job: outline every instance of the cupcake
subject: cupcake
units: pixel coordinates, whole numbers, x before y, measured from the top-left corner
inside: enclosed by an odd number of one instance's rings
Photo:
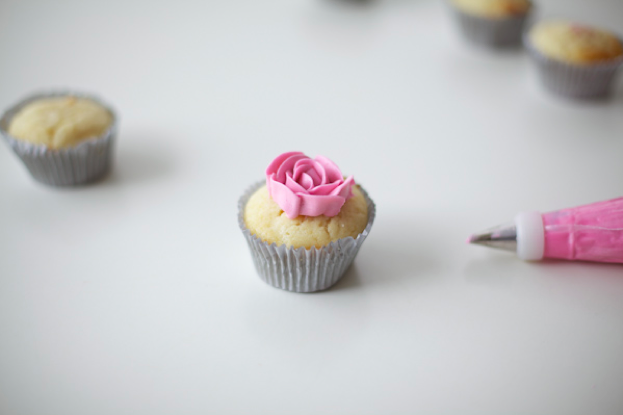
[[[80,94],[66,93],[50,93],[31,96],[9,109],[0,120],[0,131],[7,142],[24,163],[35,180],[53,186],[68,186],[84,184],[100,179],[107,173],[111,165],[112,147],[116,131],[116,120],[112,110],[94,98]]]
[[[466,39],[474,44],[492,47],[510,47],[520,45],[523,29],[528,16],[532,8],[532,3],[528,0],[449,0],[460,28]]]
[[[281,155],[271,162],[266,171],[266,180],[258,183],[249,188],[239,201],[238,222],[250,248],[257,272],[264,281],[272,286],[295,292],[312,292],[327,289],[338,281],[353,261],[370,230],[375,216],[375,205],[362,188],[355,184],[353,177],[344,178],[336,164],[321,155],[312,159],[299,152],[289,152]]]
[[[525,38],[525,43],[535,63],[543,85],[552,92],[571,97],[598,97],[607,95],[610,90],[618,68],[623,61],[623,43],[616,35],[605,30],[561,20],[549,20],[540,22],[533,27]]]

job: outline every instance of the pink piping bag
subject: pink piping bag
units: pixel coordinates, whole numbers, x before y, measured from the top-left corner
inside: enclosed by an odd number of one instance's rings
[[[544,258],[615,263],[623,263],[623,197],[620,198],[542,214],[538,212],[524,212],[517,215],[512,223],[496,227],[471,236],[467,242],[515,252],[519,258],[526,260],[540,260]]]

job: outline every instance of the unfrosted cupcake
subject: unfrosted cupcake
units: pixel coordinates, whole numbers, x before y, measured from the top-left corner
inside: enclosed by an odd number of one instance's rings
[[[112,145],[116,129],[114,112],[97,100],[81,94],[63,93],[51,93],[34,95],[22,101],[7,111],[0,121],[0,131],[16,154],[20,157],[34,178],[43,183],[56,186],[67,186],[84,184],[99,179],[108,172],[111,162]]]
[[[353,177],[344,178],[336,165],[327,158],[320,156],[312,159],[299,152],[292,152],[279,155],[266,169],[266,181],[258,183],[245,192],[239,203],[239,224],[251,250],[257,271],[264,281],[276,287],[298,292],[312,292],[328,288],[337,282],[352,262],[371,228],[375,214],[375,206],[365,191],[355,184]]]
[[[606,95],[609,91],[618,68],[623,62],[623,44],[617,36],[609,31],[577,23],[561,20],[546,20],[535,25],[526,37],[525,42],[535,62],[542,81],[546,88],[558,94],[576,97],[594,97]]]
[[[501,47],[516,46],[520,44],[522,34],[527,18],[533,7],[531,1],[527,0],[449,0],[463,35],[470,41],[476,44],[492,47]]]

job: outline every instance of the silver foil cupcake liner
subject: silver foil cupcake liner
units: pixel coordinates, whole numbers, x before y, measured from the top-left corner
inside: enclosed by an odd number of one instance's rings
[[[489,18],[476,16],[465,12],[450,4],[454,15],[460,29],[465,38],[470,42],[477,45],[495,48],[516,47],[520,46],[523,32],[530,13],[530,11],[524,15],[514,16],[498,19]]]
[[[524,36],[524,44],[535,65],[541,84],[549,91],[559,95],[575,98],[598,98],[607,96],[610,92],[619,67],[623,64],[623,57],[600,63],[592,63],[583,65],[567,63],[549,57],[540,52],[531,42],[527,32]]]
[[[251,233],[244,223],[244,208],[247,202],[256,190],[263,186],[266,182],[262,181],[250,187],[239,200],[238,209],[238,222],[251,251],[256,270],[263,281],[275,287],[294,292],[311,292],[325,290],[338,282],[355,258],[360,248],[370,231],[375,217],[375,205],[366,192],[360,187],[368,208],[368,222],[366,228],[355,238],[349,237],[340,239],[320,248],[288,248],[284,245],[269,244]]]
[[[0,133],[15,153],[23,162],[34,179],[47,185],[56,186],[72,186],[86,184],[102,178],[110,169],[112,162],[113,145],[115,140],[117,129],[117,117],[112,109],[93,96],[71,92],[52,92],[31,95],[6,111],[0,120]],[[18,111],[31,102],[41,99],[63,96],[73,96],[92,100],[103,106],[112,115],[113,121],[108,130],[100,136],[84,140],[74,147],[58,149],[51,149],[43,145],[37,145],[13,137],[7,132],[12,118]]]

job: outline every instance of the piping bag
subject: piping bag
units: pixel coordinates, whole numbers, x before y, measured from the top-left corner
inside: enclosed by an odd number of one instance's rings
[[[623,263],[623,197],[542,214],[534,211],[519,213],[511,223],[499,226],[471,236],[468,240],[469,243],[487,246],[498,249],[516,252],[517,256],[524,260],[540,260],[544,258],[614,263]]]

